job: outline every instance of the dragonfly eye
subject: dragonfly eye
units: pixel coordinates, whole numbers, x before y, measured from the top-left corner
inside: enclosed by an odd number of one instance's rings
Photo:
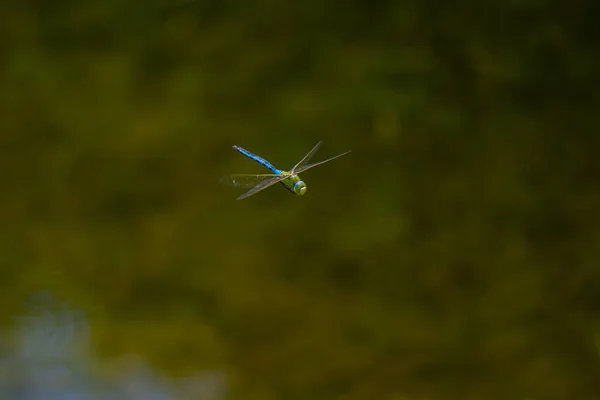
[[[298,181],[298,182],[294,184],[294,192],[298,195],[304,195],[307,189],[307,188],[306,184],[302,181]]]

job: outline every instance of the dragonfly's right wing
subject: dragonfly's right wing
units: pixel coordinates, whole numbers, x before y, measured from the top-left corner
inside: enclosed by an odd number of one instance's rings
[[[327,159],[322,161],[306,165],[301,166],[301,167],[294,171],[297,175],[298,174],[316,166],[323,164],[337,158],[342,156],[351,152],[352,151],[348,151],[343,153]]]
[[[300,167],[308,162],[314,155],[321,145],[323,141],[320,141],[314,146],[312,150],[308,153],[293,167],[291,171],[293,172],[297,170]]]

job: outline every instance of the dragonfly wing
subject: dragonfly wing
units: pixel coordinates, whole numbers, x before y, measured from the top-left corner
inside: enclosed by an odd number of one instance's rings
[[[342,156],[351,152],[352,151],[349,151],[345,152],[325,160],[319,162],[306,165],[302,166],[297,169],[293,171],[295,174],[298,174],[309,169],[314,167],[325,163]]]
[[[292,169],[292,171],[296,171],[299,167],[307,163],[314,155],[322,143],[322,141],[320,141],[314,146],[312,150],[303,157]]]
[[[280,182],[288,177],[289,175],[285,174],[283,175],[279,175],[272,177],[259,183],[247,192],[236,199],[240,200],[250,196],[271,186],[275,184]]]
[[[221,178],[220,181],[222,183],[229,186],[245,188],[250,188],[255,186],[264,181],[266,181],[281,175],[271,174],[231,174]]]

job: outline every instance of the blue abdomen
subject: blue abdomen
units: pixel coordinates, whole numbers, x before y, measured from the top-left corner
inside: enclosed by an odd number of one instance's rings
[[[282,171],[273,166],[273,165],[261,157],[254,154],[238,146],[233,146],[233,148],[245,156],[257,162],[270,170],[274,173],[279,175]]]

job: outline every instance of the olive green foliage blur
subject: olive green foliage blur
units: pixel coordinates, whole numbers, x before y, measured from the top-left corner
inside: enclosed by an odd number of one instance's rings
[[[367,400],[490,399],[595,399],[600,391],[600,188],[599,58],[596,2],[519,2],[316,1],[167,0],[135,1],[8,1],[0,4],[0,250],[1,323],[8,326],[22,299],[34,290],[49,288],[87,311],[95,350],[108,359],[135,352],[174,377],[202,369],[226,371],[233,399],[363,399]],[[315,161],[350,149],[354,152],[302,175],[308,186],[307,196],[293,196],[278,185],[242,201],[234,201],[241,191],[218,184],[221,174],[268,172],[231,149],[234,143],[262,156],[281,168],[291,168],[319,139],[324,141]]]

